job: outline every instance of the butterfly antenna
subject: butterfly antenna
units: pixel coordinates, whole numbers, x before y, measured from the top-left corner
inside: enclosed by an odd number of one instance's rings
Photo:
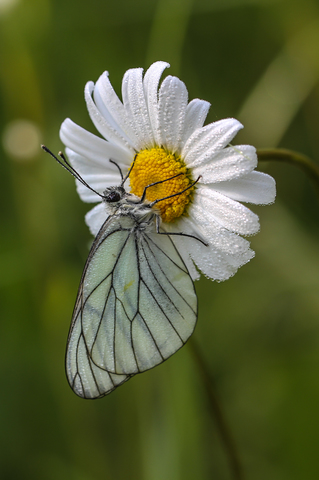
[[[135,164],[135,159],[136,161],[137,153],[134,157],[133,162],[127,174],[123,180],[123,176],[122,178],[122,182],[121,185],[122,187],[127,179],[128,179],[131,172]]]
[[[45,152],[49,154],[64,168],[72,175],[81,183],[96,194],[102,198],[104,198],[102,194],[101,194],[95,190],[89,185],[85,181],[81,176],[72,166],[67,160],[63,153],[59,151],[59,157],[63,160],[61,160],[50,151],[45,145],[41,145],[41,147]]]
[[[123,174],[121,169],[119,165],[114,161],[111,159],[110,158],[110,162],[114,164],[119,170],[121,176],[121,180],[122,180],[120,187],[121,186],[122,188],[125,182],[128,178],[134,166],[136,157],[137,157],[137,153],[134,158],[133,162],[126,176],[123,179]]]
[[[120,173],[122,182],[121,185],[122,187],[123,183],[123,175],[122,171],[120,167],[116,162],[111,159],[108,160],[115,165],[118,169]]]

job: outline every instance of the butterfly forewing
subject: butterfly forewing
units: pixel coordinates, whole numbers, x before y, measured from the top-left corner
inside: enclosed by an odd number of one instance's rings
[[[114,215],[105,222],[95,240],[89,255],[82,278],[69,335],[66,364],[69,383],[78,395],[93,398],[105,395],[135,374],[149,369],[162,362],[178,350],[186,341],[193,332],[197,317],[197,299],[193,284],[186,267],[169,236],[151,233],[140,226],[136,219],[125,215]]]

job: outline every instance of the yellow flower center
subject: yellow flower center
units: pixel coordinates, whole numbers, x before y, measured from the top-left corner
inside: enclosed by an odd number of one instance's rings
[[[131,172],[130,177],[131,193],[141,197],[145,187],[153,183],[161,181],[162,182],[147,189],[146,194],[147,200],[152,201],[170,196],[181,192],[193,183],[190,172],[181,158],[174,155],[159,147],[156,147],[149,150],[142,150],[136,155],[134,166]],[[162,220],[165,222],[172,222],[183,214],[191,198],[195,187],[192,187],[183,193],[159,202],[157,206],[160,210]],[[168,181],[163,181],[178,174],[182,174],[177,177]]]

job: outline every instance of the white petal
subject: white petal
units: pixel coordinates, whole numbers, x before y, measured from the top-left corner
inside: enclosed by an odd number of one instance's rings
[[[92,209],[85,215],[85,220],[91,232],[95,237],[103,224],[108,217],[107,210],[106,212],[105,204],[102,202],[97,205]]]
[[[66,153],[72,165],[85,181],[90,184],[90,178],[99,177],[105,176],[111,179],[107,182],[112,182],[116,185],[120,183],[121,179],[119,171],[114,164],[110,162],[110,166],[105,165],[101,165],[101,163],[96,163],[94,160],[80,155],[68,148],[66,148]]]
[[[258,216],[249,209],[241,204],[215,191],[208,185],[198,187],[192,206],[203,219],[204,222],[206,217],[208,222],[211,215],[213,219],[223,227],[233,232],[243,235],[249,235],[257,233],[259,230],[259,223]]]
[[[159,61],[151,65],[149,69],[146,71],[143,82],[150,120],[152,126],[155,142],[157,145],[161,145],[160,126],[160,122],[158,108],[158,88],[160,79],[164,69],[170,66],[168,63]]]
[[[226,146],[227,146],[237,133],[243,126],[235,119],[230,118],[218,121],[196,130],[187,141],[182,151],[182,157],[189,168],[192,168],[201,164],[204,163],[210,162],[215,155]]]
[[[238,146],[232,146],[225,148],[215,155],[209,163],[199,165],[193,169],[192,173],[194,178],[201,176],[200,182],[205,184],[225,181],[240,177],[249,173],[257,166],[257,160],[256,149],[249,145],[240,145]]]
[[[80,182],[76,179],[76,189],[78,194],[83,202],[88,203],[96,203],[100,201],[101,197],[96,194],[92,191],[86,187]],[[99,192],[102,193],[102,192],[103,191]]]
[[[222,281],[226,280],[234,275],[240,267],[248,262],[253,258],[255,254],[252,250],[248,250],[245,254],[233,256],[219,251],[213,246],[206,247],[199,242],[195,242],[192,246],[190,253],[191,256],[197,266],[207,277],[218,281]]]
[[[264,173],[256,171],[254,171],[244,176],[229,182],[222,182],[214,185],[213,189],[237,201],[246,202],[261,205],[266,205],[274,202],[276,194],[276,189],[275,180],[270,176]]]
[[[132,154],[118,146],[98,137],[79,126],[69,119],[67,119],[61,124],[60,137],[63,143],[70,149],[83,156],[91,159],[96,163],[105,166],[106,170],[113,167],[109,159],[116,161],[120,166],[122,168],[127,168],[133,160],[134,156]]]
[[[127,139],[132,147],[136,148],[137,143],[137,139],[131,126],[131,122],[127,117],[125,109],[123,104],[118,97],[114,90],[108,77],[108,72],[104,72],[100,77],[96,83],[94,91],[94,99],[97,106],[101,113],[107,111],[111,116],[113,120],[118,126],[122,133],[123,137]]]
[[[69,159],[72,166],[88,185],[102,195],[106,187],[119,183],[120,179],[119,173],[111,172],[106,173],[105,169],[101,169],[100,165],[96,165],[87,158],[80,155],[67,148],[65,152]],[[101,197],[77,180],[76,183],[76,189],[82,201],[92,203],[101,201]]]
[[[197,99],[194,99],[187,105],[184,126],[184,129],[182,137],[182,148],[187,140],[193,133],[197,129],[203,127],[206,117],[210,107],[210,103],[206,101]]]
[[[142,78],[143,68],[135,68],[127,71],[123,77],[122,88],[122,94],[124,106],[126,111],[127,117],[131,119],[131,125],[137,139],[137,150],[153,147],[155,143],[146,102]]]
[[[176,77],[168,76],[162,83],[159,93],[158,111],[159,111],[161,140],[160,144],[167,148],[171,153],[180,152],[181,141],[184,128],[184,124],[188,98],[188,93],[185,84]]]
[[[96,164],[87,158],[80,155],[67,148],[66,153],[73,167],[88,185],[102,195],[107,186],[118,185],[121,180],[118,170],[114,171],[112,170],[108,171],[103,167],[98,164]],[[76,183],[77,190],[80,197],[84,202],[100,202],[102,198],[87,187],[78,181]],[[112,169],[116,167],[112,164]]]
[[[89,189],[87,187],[77,180],[76,181],[76,189],[82,201],[86,203],[93,203],[100,202],[102,198]],[[105,189],[105,187],[102,183],[95,186],[98,188],[93,188],[97,191],[101,194],[102,194]]]
[[[189,217],[185,219],[186,223],[191,221],[194,226],[196,223],[196,229],[201,238],[208,243],[225,253],[233,255],[242,255],[249,249],[250,245],[249,241],[230,231],[220,225],[208,211],[203,215],[199,208],[193,205],[192,205],[189,211]]]
[[[93,101],[92,96],[94,90],[94,86],[93,82],[87,82],[85,89],[85,98],[87,106],[88,111],[91,119],[97,129],[101,134],[105,138],[109,141],[114,143],[125,150],[131,153],[134,153],[134,148],[131,142],[116,123],[110,114],[107,109],[104,108],[102,114],[98,109]]]
[[[185,255],[187,251],[197,266],[207,277],[220,281],[226,280],[235,274],[238,268],[248,262],[254,256],[254,252],[248,248],[238,252],[228,253],[211,242],[207,247],[200,242],[183,236],[185,246],[184,255]],[[198,237],[198,224],[185,217],[183,220],[183,232]]]

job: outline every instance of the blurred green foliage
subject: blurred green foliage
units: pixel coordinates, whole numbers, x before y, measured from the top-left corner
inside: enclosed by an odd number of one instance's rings
[[[0,355],[0,478],[7,480],[25,479],[42,480],[186,480],[231,479],[229,467],[189,345],[157,368],[131,380],[104,399],[92,402],[78,399],[69,388],[64,373],[64,350],[75,296],[91,238],[82,216],[89,208],[78,199],[72,179],[36,146],[42,142],[55,152],[62,148],[58,135],[59,126],[66,116],[94,132],[83,101],[83,88],[87,80],[95,81],[106,68],[118,93],[123,74],[129,67],[148,66],[157,59],[171,62],[170,74],[177,75],[186,83],[191,98],[200,97],[212,102],[208,122],[233,115],[247,126],[235,141],[263,147],[281,146],[303,152],[318,161],[319,157],[319,3],[315,0],[127,0],[51,0],[0,0],[0,53],[1,189],[0,284],[1,288]],[[275,176],[279,193],[275,206],[253,208],[261,217],[261,232],[251,240],[257,257],[225,283],[214,283],[203,278],[195,285],[199,296],[200,314],[195,336],[215,380],[215,387],[236,442],[247,480],[314,480],[319,478],[319,301],[318,202],[311,184],[304,174],[286,164],[260,164],[260,169]],[[11,121],[28,120],[39,141],[27,158],[14,150],[17,140],[10,143]]]

